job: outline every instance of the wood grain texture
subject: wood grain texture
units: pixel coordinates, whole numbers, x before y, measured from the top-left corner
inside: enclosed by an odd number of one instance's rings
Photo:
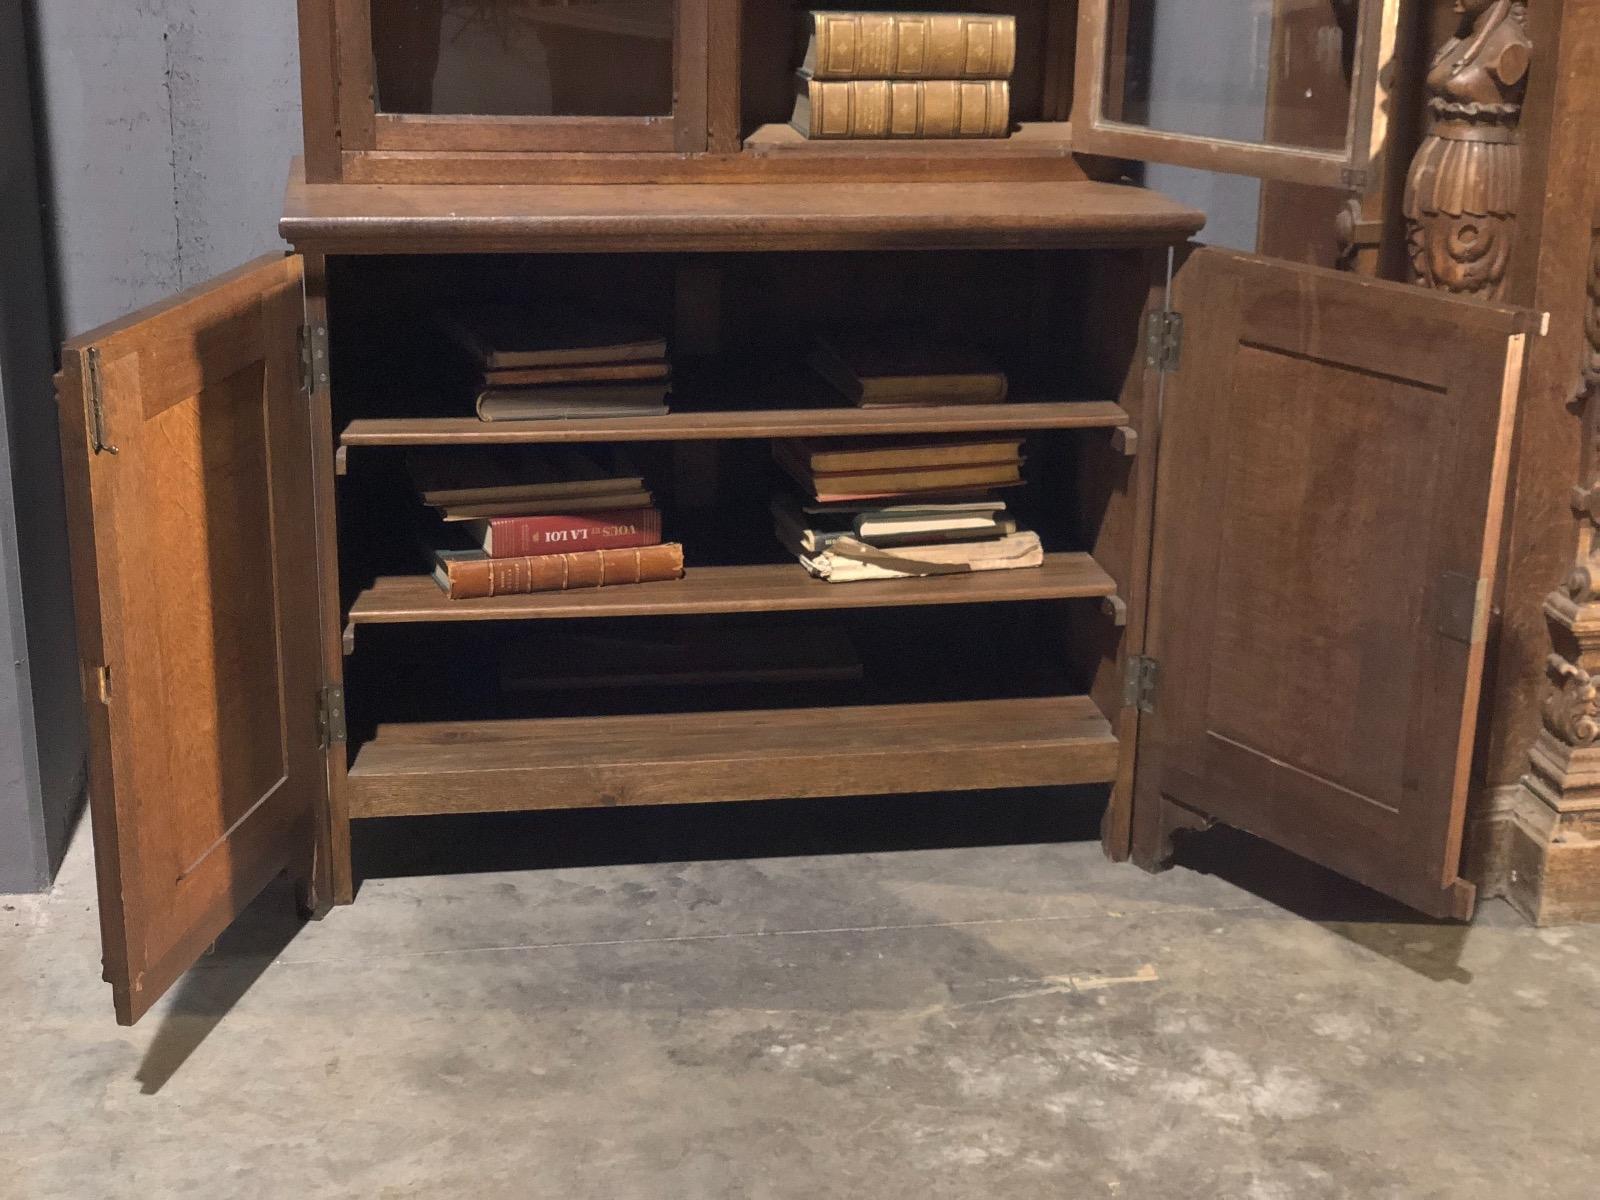
[[[962,575],[834,585],[811,577],[797,564],[693,568],[682,579],[581,592],[554,592],[451,601],[429,576],[381,577],[357,596],[349,611],[350,624],[438,622],[795,611],[1007,602],[1112,596],[1117,583],[1085,553],[1058,552],[1048,555],[1043,567]]]
[[[316,553],[321,629],[320,674],[328,686],[343,687],[343,626],[340,582],[336,476],[340,473],[334,458],[332,377],[330,363],[313,372],[309,409],[311,424],[311,471],[314,493]],[[344,746],[336,746],[327,755],[328,801],[316,815],[317,845],[300,900],[304,910],[319,915],[330,905],[352,903],[354,891],[346,783],[348,756]],[[307,323],[331,331],[326,262],[318,255],[306,258],[303,269]]]
[[[1473,889],[1458,878],[1464,805],[1485,638],[1482,620],[1457,621],[1450,607],[1462,584],[1483,618],[1494,573],[1517,387],[1529,315],[1415,289],[1216,251],[1201,251],[1180,273],[1181,308],[1207,315],[1192,331],[1181,372],[1167,388],[1151,596],[1150,652],[1162,662],[1157,710],[1141,724],[1140,809],[1149,816],[1159,796],[1266,838],[1437,916],[1469,916]]]
[[[341,164],[338,116],[338,66],[336,34],[330,0],[298,0],[303,135],[307,178],[320,183],[333,183],[339,181]]]
[[[662,185],[599,189],[583,186],[307,185],[297,171],[290,183],[280,232],[299,249],[323,253],[618,252],[646,245],[655,253],[674,251],[1060,248],[1166,244],[1184,240],[1203,226],[1204,214],[1144,189],[1095,182],[991,184],[984,183],[792,185]]]
[[[380,726],[374,738],[360,749],[351,768],[352,812],[356,817],[733,801],[1067,785],[1108,781],[1116,769],[1117,741],[1093,702],[1080,696],[1053,698],[812,709]]]
[[[705,155],[574,153],[351,151],[342,155],[341,176],[346,182],[360,184],[513,185],[530,183],[579,185],[837,183],[1035,182],[1117,181],[1124,170],[1114,161],[1085,158],[1032,137],[1020,143],[1011,138],[968,142],[879,143],[886,156],[867,155],[846,141],[827,141],[799,153],[758,143],[742,153],[738,143]]]
[[[718,440],[811,436],[1107,428],[1126,425],[1129,415],[1120,405],[1109,401],[1062,402],[866,409],[842,408],[674,413],[657,417],[577,419],[556,421],[486,422],[473,418],[367,418],[350,421],[339,438],[345,447],[453,444],[518,444]]]
[[[320,659],[308,424],[296,340],[302,306],[299,261],[267,258],[178,299],[72,341],[63,353],[63,446],[73,515],[71,537],[86,699],[91,719],[90,793],[97,849],[106,971],[121,1023],[135,1022],[278,871],[306,858],[313,814],[325,801],[326,774],[315,721]],[[117,452],[94,450],[85,414],[96,375],[103,391],[104,438]]]

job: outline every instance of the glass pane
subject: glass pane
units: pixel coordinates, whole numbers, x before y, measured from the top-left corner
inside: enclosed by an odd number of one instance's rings
[[[672,113],[675,0],[371,0],[377,110],[396,113],[553,116],[664,116]]]
[[[1337,152],[1346,150],[1360,0],[1108,0],[1105,119],[1165,133]]]

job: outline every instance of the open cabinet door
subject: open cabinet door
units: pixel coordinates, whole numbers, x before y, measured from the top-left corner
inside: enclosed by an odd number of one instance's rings
[[[90,729],[89,788],[97,866],[105,970],[121,1024],[136,1022],[280,870],[309,858],[315,807],[326,802],[326,773],[319,726],[319,621],[308,409],[297,340],[303,309],[300,260],[275,256],[68,344],[59,385],[81,661]]]
[[[1474,889],[1458,877],[1463,813],[1512,430],[1529,315],[1435,292],[1222,251],[1198,250],[1179,271],[1174,306],[1187,318],[1181,365],[1165,382],[1147,654],[1158,677],[1152,712],[1141,721],[1136,789],[1136,854],[1146,862],[1162,857],[1167,830],[1206,817],[1249,831],[1435,916],[1470,916]]]

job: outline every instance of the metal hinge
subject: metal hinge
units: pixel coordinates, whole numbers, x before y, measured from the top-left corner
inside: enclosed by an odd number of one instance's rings
[[[325,323],[305,323],[299,327],[299,346],[302,368],[302,387],[308,397],[316,394],[319,388],[327,386],[329,374],[327,329]]]
[[[1348,168],[1341,169],[1341,182],[1345,188],[1354,191],[1365,192],[1369,182],[1369,174],[1365,168]]]
[[[344,688],[326,684],[319,693],[319,728],[321,736],[320,745],[324,748],[347,742],[347,733]]]
[[[1490,615],[1489,581],[1456,572],[1446,572],[1440,577],[1436,594],[1437,629],[1443,635],[1467,646],[1475,646],[1486,640]]]
[[[1178,370],[1181,360],[1184,325],[1183,313],[1168,310],[1152,312],[1147,316],[1146,333],[1146,366],[1161,373],[1172,373]]]
[[[1153,712],[1160,671],[1158,660],[1144,656],[1131,656],[1127,659],[1123,700],[1125,707],[1137,708],[1141,712]]]
[[[90,346],[87,351],[88,395],[89,412],[88,419],[91,447],[96,454],[103,453],[118,455],[119,449],[107,440],[105,421],[101,353],[98,347]]]

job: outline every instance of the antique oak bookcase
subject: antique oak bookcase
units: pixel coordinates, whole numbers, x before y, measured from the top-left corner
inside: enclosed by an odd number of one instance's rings
[[[1075,785],[1105,787],[1104,846],[1112,857],[1160,867],[1176,831],[1218,821],[1250,831],[1435,915],[1470,916],[1474,889],[1458,876],[1464,797],[1527,316],[1521,312],[1236,252],[1188,246],[1204,215],[1126,180],[1139,158],[1322,186],[1358,178],[1373,143],[1371,94],[1385,10],[1372,2],[1332,31],[1273,30],[1348,47],[1318,89],[1266,80],[1268,120],[1243,138],[1158,98],[1160,32],[1115,0],[1017,0],[960,5],[1016,15],[1019,41],[1011,136],[989,141],[807,142],[788,128],[798,6],[783,0],[300,0],[306,147],[292,173],[281,230],[295,253],[265,260],[69,344],[60,381],[105,956],[120,1021],[136,1021],[279,871],[291,871],[311,914],[352,899],[351,824],[369,817]],[[681,582],[451,603],[429,579],[406,533],[405,447],[629,443],[651,476],[691,565]],[[765,513],[775,437],[1026,431],[1029,481],[1018,503],[1049,552],[1038,570],[836,586],[812,580],[772,542]],[[669,328],[681,391],[667,417],[484,424],[437,385],[438,349],[423,314],[438,299],[541,299],[560,294],[630,309]],[[859,682],[512,692],[496,686],[502,658],[579,656],[586,630],[621,639],[643,626],[752,630],[775,641],[812,627],[846,631],[862,654]],[[1029,385],[1003,406],[879,410],[807,406],[785,398],[780,365],[820,327],[889,317],[978,339]]]

